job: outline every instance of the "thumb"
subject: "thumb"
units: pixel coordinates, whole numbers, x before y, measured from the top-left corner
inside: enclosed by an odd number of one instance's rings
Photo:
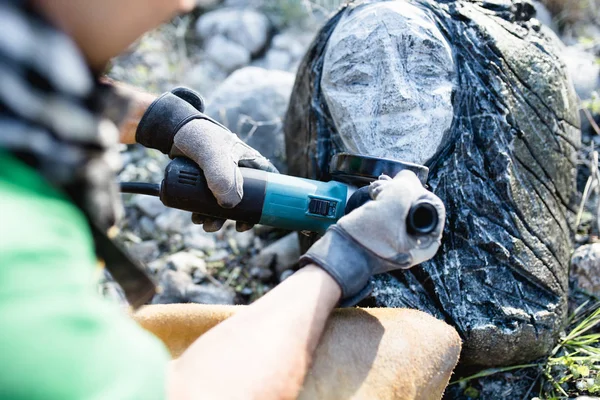
[[[244,167],[257,169],[273,173],[280,173],[277,169],[267,158],[263,156],[255,149],[251,147],[242,141],[238,138],[237,142],[234,146],[234,153],[238,154],[239,166]]]

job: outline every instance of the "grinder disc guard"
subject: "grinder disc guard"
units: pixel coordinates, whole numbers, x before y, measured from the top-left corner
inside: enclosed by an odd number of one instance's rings
[[[373,157],[369,156],[346,153],[338,153],[332,157],[330,165],[330,174],[334,180],[354,185],[360,187],[368,184],[373,181],[378,179],[380,175],[384,174],[393,177],[403,170],[409,170],[415,173],[422,184],[425,185],[428,177],[429,169],[422,165],[390,159]]]

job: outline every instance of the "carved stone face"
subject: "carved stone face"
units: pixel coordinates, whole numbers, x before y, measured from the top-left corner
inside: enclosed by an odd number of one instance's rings
[[[418,7],[403,1],[390,1],[361,6],[344,16],[333,32],[327,45],[323,68],[322,89],[338,132],[348,151],[374,156],[391,158],[423,164],[433,156],[441,143],[445,131],[450,128],[453,116],[451,97],[455,75],[455,67],[450,47],[431,17]]]

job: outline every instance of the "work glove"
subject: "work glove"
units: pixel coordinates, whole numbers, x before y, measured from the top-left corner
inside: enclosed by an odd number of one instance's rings
[[[224,126],[204,114],[204,102],[200,95],[188,88],[178,88],[164,94],[155,100],[146,111],[139,124],[136,133],[136,141],[144,146],[157,149],[173,157],[182,155],[196,162],[203,171],[208,185],[220,206],[227,208],[235,207],[243,198],[243,178],[238,167],[246,167],[259,169],[269,172],[277,172],[276,168],[258,152],[246,144]],[[192,213],[192,222],[202,224],[205,231],[214,232],[221,228],[225,220],[215,219]],[[236,226],[238,231],[248,230],[253,226],[238,222]]]
[[[405,169],[393,178],[383,175],[369,186],[369,195],[372,200],[352,211],[330,227],[322,237],[300,259],[300,265],[315,264],[328,272],[339,285],[342,291],[341,306],[348,306],[356,304],[370,293],[371,289],[369,282],[371,276],[393,270],[409,268],[432,258],[440,247],[445,218],[445,209],[441,200],[435,195],[424,188],[415,174]],[[416,235],[408,232],[406,222],[409,211],[413,204],[423,200],[430,202],[437,211],[438,219],[436,227],[432,233],[425,235]]]

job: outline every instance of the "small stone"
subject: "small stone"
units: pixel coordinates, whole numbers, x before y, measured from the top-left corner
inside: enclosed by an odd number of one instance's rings
[[[255,251],[257,251],[261,250],[264,246],[263,242],[259,237],[255,236],[253,240],[252,247]]]
[[[296,263],[300,256],[300,249],[297,234],[294,232],[285,236],[277,241],[262,249],[259,254],[254,257],[250,260],[250,265],[265,269],[269,269],[274,266],[275,271],[281,274],[284,270],[288,269]]]
[[[156,225],[155,225],[153,220],[150,218],[146,216],[142,216],[139,221],[139,227],[142,238],[146,239],[150,239],[153,238],[156,232]]]
[[[148,263],[146,266],[151,273],[156,274],[157,274],[165,268],[166,264],[165,258],[161,258]]]
[[[145,195],[136,195],[134,199],[134,203],[138,209],[139,209],[147,216],[151,218],[156,218],[159,214],[167,209],[163,204],[158,197]]]
[[[270,269],[266,269],[257,267],[252,267],[250,270],[250,275],[253,277],[262,281],[267,281],[271,279],[273,275],[273,273]]]
[[[230,254],[227,250],[223,249],[221,249],[216,251],[212,254],[205,260],[208,262],[214,262],[223,260],[229,256]]]
[[[289,53],[292,58],[297,59],[302,58],[311,42],[313,37],[313,33],[305,33],[294,30],[290,30],[274,36],[271,48],[276,49],[283,50]]]
[[[166,304],[187,302],[186,297],[186,291],[188,286],[193,285],[191,277],[186,273],[179,271],[174,271],[166,268],[160,275],[159,280],[159,293],[155,295],[152,301],[153,304]]]
[[[288,71],[291,63],[292,62],[292,58],[289,53],[283,50],[272,49],[267,52],[265,59],[265,64],[267,69]]]
[[[168,250],[168,253],[174,253],[179,251],[183,249],[184,244],[182,235],[178,233],[170,233],[164,243]]]
[[[249,9],[233,8],[225,8],[206,13],[199,18],[196,25],[196,30],[198,34],[202,39],[206,40],[217,35],[221,36],[245,49],[249,54],[256,55],[266,46],[271,28],[268,18],[263,14],[257,11]]]
[[[221,36],[216,36],[209,41],[206,46],[206,53],[209,58],[228,72],[249,64],[251,57],[249,52],[244,47]]]
[[[195,270],[194,271],[192,277],[194,283],[199,283],[205,280],[207,275],[205,271],[202,269],[197,269]]]
[[[121,232],[124,239],[130,242],[135,243],[140,243],[143,241],[140,238],[130,231],[125,231],[127,230]]]
[[[172,233],[179,233],[183,234],[188,227],[192,224],[191,219],[191,213],[180,210],[174,209],[167,209],[158,216],[155,221],[157,227],[161,230],[165,232]]]
[[[187,288],[186,297],[190,302],[202,304],[227,304],[225,305],[235,304],[235,292],[229,288],[223,287],[217,287],[211,284],[203,284],[201,285],[192,285]]]
[[[216,247],[216,242],[214,234],[204,232],[201,227],[197,227],[201,230],[200,231],[197,229],[189,230],[184,236],[184,244],[186,248],[196,249],[207,252],[214,250]],[[196,226],[192,227],[196,228]]]
[[[244,251],[251,246],[254,240],[254,233],[251,228],[250,230],[244,232],[240,232],[234,231],[231,237],[235,242],[237,246],[240,251]]]
[[[595,295],[600,295],[600,243],[593,243],[595,244],[584,245],[578,248],[574,253],[571,259],[571,276],[575,277],[580,288]]]
[[[293,275],[295,271],[294,271],[290,269],[283,271],[280,275],[280,279],[279,277],[280,282],[282,282],[286,279]]]
[[[128,247],[128,251],[131,257],[143,263],[147,263],[157,258],[160,254],[158,245],[156,241],[152,240],[148,240],[140,243],[136,243],[132,244]]]
[[[175,269],[175,270],[184,272],[192,276],[195,270],[206,270],[206,262],[201,258],[193,254],[183,251],[170,255],[167,259],[167,264]]]

